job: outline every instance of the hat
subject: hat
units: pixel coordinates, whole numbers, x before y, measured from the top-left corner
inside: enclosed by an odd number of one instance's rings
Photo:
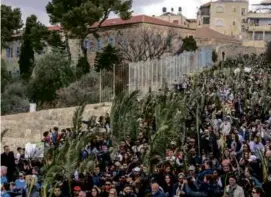
[[[188,171],[195,171],[195,166],[191,165],[190,167],[189,165]]]
[[[116,163],[115,161],[115,166],[117,167],[121,166],[121,164],[118,160]]]
[[[132,170],[135,172],[140,172],[140,168],[138,167],[136,167]]]
[[[184,178],[185,177],[184,173],[179,173],[178,178],[182,178],[180,177]]]
[[[75,186],[74,189],[74,191],[81,191],[81,187],[77,186]]]
[[[19,176],[23,176],[24,175],[21,171],[19,174]]]

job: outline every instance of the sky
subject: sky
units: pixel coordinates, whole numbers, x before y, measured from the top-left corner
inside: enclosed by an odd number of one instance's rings
[[[196,18],[197,7],[211,0],[133,0],[133,7],[134,15],[142,14],[151,15],[161,15],[162,11],[162,7],[166,7],[169,11],[172,7],[176,12],[178,9],[178,7],[182,7],[182,12],[185,17],[190,18]],[[42,23],[46,25],[50,25],[49,18],[46,12],[45,7],[50,0],[2,0],[2,4],[9,5],[13,7],[18,7],[21,9],[23,21],[31,14],[35,14]],[[262,0],[250,0],[250,4],[258,3]],[[110,16],[113,17],[115,16]]]

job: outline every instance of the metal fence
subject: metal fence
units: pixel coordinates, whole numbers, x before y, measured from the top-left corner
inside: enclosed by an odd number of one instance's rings
[[[188,74],[193,72],[202,70],[204,68],[212,65],[212,48],[202,48],[194,52],[185,52],[177,56],[166,57],[159,60],[155,60],[143,62],[131,63],[129,65],[129,84],[128,82],[129,91],[139,90],[143,92],[147,92],[151,88],[152,91],[156,91],[160,89],[165,84],[169,85],[181,81],[185,74]]]

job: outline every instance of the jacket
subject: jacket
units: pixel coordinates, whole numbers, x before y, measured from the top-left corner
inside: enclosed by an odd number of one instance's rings
[[[235,190],[234,189],[233,197],[245,197],[244,191],[242,187],[238,185],[237,186]],[[225,193],[226,195],[229,191],[229,187],[231,186],[227,185],[225,189]]]
[[[151,196],[153,197],[166,197],[166,194],[164,192],[160,191],[156,192],[156,193]]]

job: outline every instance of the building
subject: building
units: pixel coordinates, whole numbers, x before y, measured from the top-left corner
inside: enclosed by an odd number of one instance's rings
[[[159,16],[152,16],[154,17],[165,21],[179,25],[184,27],[195,28],[196,28],[196,19],[187,19],[182,13],[182,8],[180,7],[178,7],[178,11],[177,14],[174,10],[174,8],[171,8],[171,11],[169,12],[166,7],[163,7],[162,10],[162,14]]]
[[[253,5],[253,7],[252,11],[248,12],[247,17],[246,25],[244,25],[243,40],[243,45],[248,46],[261,47],[265,47],[266,42],[267,42],[271,41],[271,1],[269,0],[270,1],[265,1],[259,4],[257,4]]]
[[[97,50],[98,51],[101,51],[101,49],[109,44],[116,46],[120,41],[125,43],[127,37],[133,37],[136,41],[136,36],[139,36],[139,31],[144,30],[148,30],[157,33],[166,35],[170,31],[175,31],[177,39],[183,38],[190,35],[195,36],[195,28],[191,28],[183,25],[166,21],[156,17],[152,17],[145,15],[138,15],[134,16],[127,20],[123,20],[119,18],[115,18],[106,20],[101,26],[99,30],[100,38],[97,40],[93,35],[89,35],[87,39],[85,40],[88,51],[88,58],[91,66],[92,64],[93,66]],[[98,24],[94,24],[91,28],[95,28]]]
[[[92,35],[87,36],[84,42],[85,46],[87,49],[88,59],[91,66],[93,66],[95,58],[97,52],[100,52],[103,48],[109,44],[114,45],[121,39],[125,43],[124,36],[125,32],[131,34],[135,39],[137,35],[136,32],[142,29],[148,29],[152,31],[163,32],[165,34],[170,31],[175,31],[178,38],[184,37],[192,35],[193,37],[195,34],[195,28],[192,28],[175,23],[173,23],[154,17],[143,15],[133,16],[127,20],[123,20],[119,18],[108,19],[103,22],[98,32],[100,36],[99,39],[96,38]],[[16,70],[18,73],[18,63],[20,50],[21,40],[22,33],[14,36],[14,41],[10,42],[8,47],[2,51],[2,57],[7,63],[9,70]],[[73,61],[76,62],[81,54],[80,45],[79,40],[75,39],[69,39],[70,49]],[[44,54],[50,51],[50,48],[47,47],[36,56],[39,57]],[[47,27],[51,30],[61,30],[61,28],[57,26],[53,26],[51,27]],[[98,23],[96,23],[89,29],[97,27]]]
[[[217,1],[211,2],[201,5],[198,11],[197,16],[198,27],[208,27],[211,29],[226,35],[233,36],[237,38],[242,38],[242,28],[245,23],[246,16],[248,11],[248,0],[219,0]]]
[[[19,74],[19,70],[18,63],[20,54],[21,46],[21,41],[23,33],[24,32],[20,31],[14,35],[13,36],[13,41],[12,41],[7,44],[8,46],[8,47],[1,50],[1,58],[6,61],[8,71],[11,73]],[[35,53],[35,58],[39,58],[40,57],[51,49],[47,48],[49,47],[45,47],[43,50],[36,54]],[[50,31],[59,31],[61,30],[60,26],[49,26],[48,29]]]

